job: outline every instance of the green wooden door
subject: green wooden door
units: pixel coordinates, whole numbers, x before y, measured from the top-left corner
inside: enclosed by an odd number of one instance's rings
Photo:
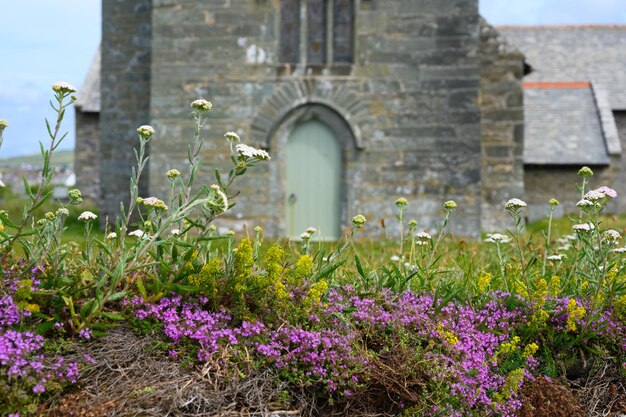
[[[316,120],[310,120],[296,125],[289,137],[287,145],[287,162],[286,225],[288,236],[293,239],[299,239],[300,234],[309,226],[315,227],[319,232],[316,237],[323,240],[337,240],[340,235],[341,189],[341,146],[333,131],[325,124]]]

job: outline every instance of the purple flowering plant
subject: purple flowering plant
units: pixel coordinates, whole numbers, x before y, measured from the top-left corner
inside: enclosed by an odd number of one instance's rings
[[[523,387],[540,375],[571,376],[592,370],[579,368],[590,358],[626,364],[626,265],[620,231],[604,227],[602,212],[617,192],[606,186],[588,190],[592,171],[582,170],[580,210],[571,237],[554,237],[552,223],[558,201],[551,200],[547,232],[538,244],[524,223],[525,202],[515,197],[504,204],[515,226],[505,234],[491,233],[483,246],[449,238],[446,228],[457,205],[452,199],[444,204],[444,220],[432,230],[421,230],[416,219],[403,226],[411,204],[403,197],[397,200],[400,240],[389,244],[394,255],[381,262],[373,251],[364,252],[357,238],[367,219],[357,214],[343,243],[313,246],[314,227],[305,231],[301,248],[263,245],[261,227],[255,229],[255,238],[235,241],[234,232],[221,236],[212,222],[231,207],[236,193],[230,190],[233,182],[255,164],[269,159],[267,152],[241,144],[235,132],[226,133],[233,168],[223,177],[217,172],[215,185],[193,186],[201,165],[202,131],[212,105],[206,99],[193,101],[194,139],[189,148],[187,174],[173,168],[167,171],[169,197],[140,197],[138,185],[147,162],[146,148],[156,133],[150,125],[137,128],[140,146],[136,154],[137,167],[131,178],[131,200],[113,228],[106,224],[105,240],[90,233],[97,214],[85,211],[77,219],[84,222],[85,238],[78,251],[60,240],[70,208],[82,202],[79,190],[70,190],[68,203],[38,219],[37,207],[48,197],[46,189],[52,178],[51,155],[63,138],[59,131],[65,109],[75,101],[74,88],[63,83],[54,86],[57,123],[49,131],[51,143],[43,152],[44,168],[40,187],[29,193],[29,202],[20,221],[13,223],[5,212],[0,212],[0,255],[4,274],[0,282],[0,413],[35,413],[39,399],[77,381],[79,365],[44,349],[57,344],[94,342],[107,328],[128,318],[134,330],[153,335],[173,360],[185,361],[204,370],[227,369],[237,376],[255,369],[269,369],[296,392],[313,391],[321,405],[349,405],[358,398],[379,401],[389,407],[384,412],[439,416],[515,416],[523,406]],[[17,261],[16,243],[25,248]]]

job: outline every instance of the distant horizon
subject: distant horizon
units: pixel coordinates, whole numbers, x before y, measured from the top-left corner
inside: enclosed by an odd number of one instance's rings
[[[0,118],[8,120],[9,125],[4,134],[4,142],[0,151],[0,159],[38,154],[39,148],[38,141],[47,142],[44,117],[55,117],[47,102],[52,96],[50,87],[55,81],[68,81],[80,90],[101,38],[101,15],[100,0],[58,0],[51,2],[36,0],[23,0],[3,5],[3,12],[0,16],[0,52],[4,65],[0,67]],[[491,25],[499,27],[556,26],[588,26],[592,27],[613,26],[626,26],[626,8],[623,0],[480,0],[479,12]],[[69,108],[64,123],[64,131],[69,131],[68,137],[59,149],[71,150],[74,146],[74,109]],[[72,27],[71,34],[65,27]]]

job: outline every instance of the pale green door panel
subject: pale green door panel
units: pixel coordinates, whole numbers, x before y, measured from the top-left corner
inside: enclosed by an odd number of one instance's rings
[[[290,135],[287,144],[287,169],[286,212],[286,228],[288,236],[293,239],[299,239],[300,234],[308,227],[315,227],[319,232],[318,238],[324,240],[337,240],[340,235],[341,193],[341,147],[339,141],[331,129],[325,124],[316,120],[310,120],[296,125]]]

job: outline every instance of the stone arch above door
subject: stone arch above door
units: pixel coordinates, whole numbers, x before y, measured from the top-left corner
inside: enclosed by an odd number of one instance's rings
[[[347,132],[352,141],[351,146],[357,149],[365,149],[365,144],[358,126],[369,118],[369,111],[352,91],[341,83],[333,83],[333,81],[316,79],[304,79],[286,82],[279,85],[270,96],[264,99],[251,125],[252,142],[258,146],[270,149],[272,145],[272,139],[278,128],[296,112],[308,112],[330,126],[338,133]],[[302,117],[308,117],[304,113]]]

